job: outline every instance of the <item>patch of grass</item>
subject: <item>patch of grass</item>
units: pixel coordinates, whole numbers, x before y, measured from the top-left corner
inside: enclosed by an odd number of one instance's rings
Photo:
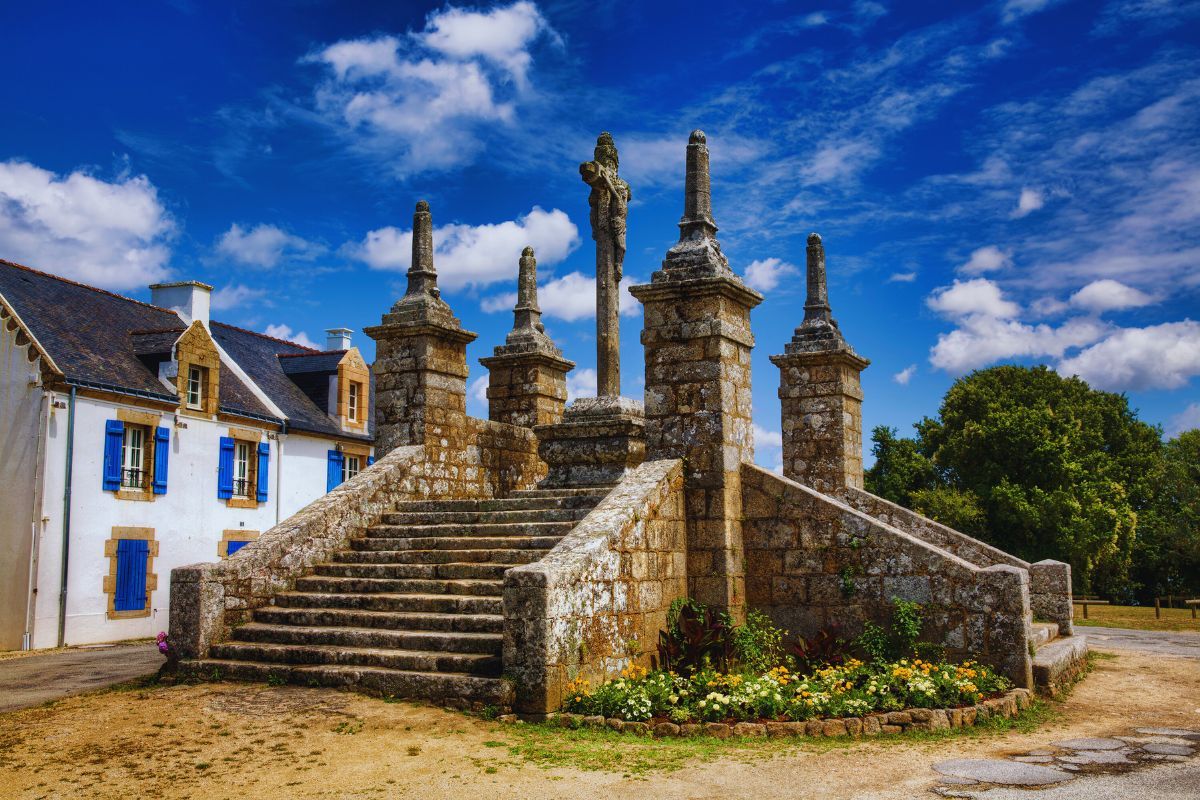
[[[1081,626],[1096,626],[1148,630],[1175,631],[1191,631],[1200,632],[1200,619],[1191,619],[1191,610],[1178,608],[1161,608],[1161,619],[1156,619],[1153,606],[1089,606],[1089,620],[1082,619],[1082,606],[1075,606],[1074,624]]]
[[[1058,718],[1061,714],[1046,701],[1036,700],[1016,719],[992,718],[973,727],[926,732],[917,731],[895,736],[810,738],[762,738],[754,737],[721,739],[705,736],[658,739],[628,735],[605,729],[567,729],[544,723],[524,724],[505,729],[511,734],[509,742],[486,742],[486,746],[507,746],[509,754],[544,768],[569,767],[585,770],[613,772],[632,777],[673,772],[692,764],[727,759],[750,763],[771,758],[778,754],[795,751],[822,753],[837,749],[871,745],[901,747],[962,737],[975,738],[1002,736],[1010,732],[1028,733]]]

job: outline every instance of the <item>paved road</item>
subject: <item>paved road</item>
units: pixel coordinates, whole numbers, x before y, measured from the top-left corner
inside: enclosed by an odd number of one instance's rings
[[[75,648],[51,653],[0,660],[0,713],[37,705],[66,696],[96,689],[156,672],[164,660],[153,643],[95,648]]]
[[[964,791],[954,793],[961,797],[988,800],[1196,800],[1200,793],[1200,759],[1188,762],[1161,766],[1134,772],[1081,776],[1070,782],[1051,787],[1030,790],[1013,787],[999,787],[980,792]]]
[[[1089,645],[1099,650],[1129,650],[1152,654],[1190,657],[1200,659],[1200,633],[1161,631],[1151,631],[1075,625],[1075,632],[1087,637]]]

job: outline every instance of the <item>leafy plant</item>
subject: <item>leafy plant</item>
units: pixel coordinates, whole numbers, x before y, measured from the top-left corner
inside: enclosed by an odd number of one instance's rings
[[[791,649],[791,654],[796,663],[797,669],[803,672],[813,670],[821,666],[842,664],[848,642],[841,636],[841,627],[835,623],[820,630],[808,637],[800,637]]]
[[[724,671],[730,662],[733,648],[733,624],[727,613],[712,609],[691,599],[678,599],[672,603],[668,613],[666,630],[660,632],[658,649],[659,663],[663,670],[691,673],[706,666],[710,666]]]
[[[891,650],[888,636],[885,630],[880,626],[868,621],[864,625],[863,630],[854,641],[855,646],[860,650],[873,662],[883,662],[887,660]]]
[[[775,626],[767,614],[755,609],[748,611],[745,624],[736,628],[733,632],[733,647],[735,659],[744,669],[757,673],[764,672],[781,663],[784,653],[783,642],[789,632]]]
[[[886,630],[873,622],[866,622],[862,631],[854,641],[854,645],[871,660],[879,662],[912,657],[917,654],[919,640],[923,627],[922,606],[918,603],[893,597],[890,619]]]

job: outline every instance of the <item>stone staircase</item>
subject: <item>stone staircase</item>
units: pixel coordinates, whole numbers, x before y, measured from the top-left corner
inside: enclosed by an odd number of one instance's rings
[[[510,705],[511,687],[502,679],[503,575],[512,566],[537,561],[559,542],[608,492],[608,487],[581,489],[532,489],[495,499],[404,502],[295,584],[294,590],[276,595],[273,605],[255,610],[252,621],[235,629],[229,641],[212,646],[209,658],[190,663],[192,673],[206,677],[280,681],[305,685],[346,686],[384,695],[479,704]]]
[[[1034,648],[1032,667],[1035,687],[1039,693],[1052,697],[1075,682],[1087,667],[1088,647],[1086,637],[1078,632],[1070,636],[1062,637],[1058,636],[1058,626],[1054,624],[1033,622],[1031,642]]]

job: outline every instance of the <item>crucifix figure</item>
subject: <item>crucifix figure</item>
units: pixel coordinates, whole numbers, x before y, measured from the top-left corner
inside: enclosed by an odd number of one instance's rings
[[[618,176],[618,153],[610,133],[604,132],[597,139],[593,160],[580,165],[581,178],[591,187],[589,199],[592,236],[596,243],[597,333],[597,396],[602,397],[616,397],[620,395],[619,343],[619,289],[626,246],[626,221],[631,193],[629,185]]]

